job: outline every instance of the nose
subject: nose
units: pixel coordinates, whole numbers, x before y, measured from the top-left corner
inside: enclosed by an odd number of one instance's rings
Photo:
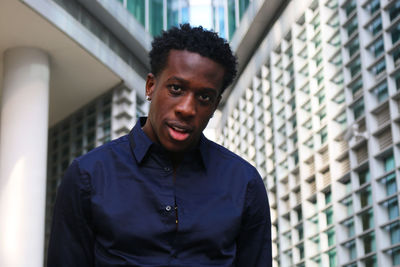
[[[193,117],[196,113],[196,106],[195,97],[191,94],[189,94],[182,97],[176,107],[176,113],[182,116],[183,117]]]

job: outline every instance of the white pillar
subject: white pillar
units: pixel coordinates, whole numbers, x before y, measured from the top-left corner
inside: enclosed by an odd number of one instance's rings
[[[38,49],[32,48],[13,48],[5,51],[3,66],[4,70],[0,110],[1,114],[0,121],[0,267],[43,267],[46,182],[47,145],[49,97],[49,59],[46,53]]]

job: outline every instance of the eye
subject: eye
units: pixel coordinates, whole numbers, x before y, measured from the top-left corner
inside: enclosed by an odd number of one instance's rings
[[[212,98],[209,94],[200,94],[199,97],[200,101],[204,103],[211,103],[213,99]]]
[[[171,93],[174,94],[180,94],[183,90],[181,86],[173,84],[174,85],[170,85],[169,88]]]

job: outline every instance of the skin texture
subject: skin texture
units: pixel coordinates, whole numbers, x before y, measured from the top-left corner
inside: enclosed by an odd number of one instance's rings
[[[148,74],[146,82],[146,95],[149,96],[151,101],[148,118],[142,129],[152,141],[160,144],[171,153],[173,162],[177,164],[182,153],[192,148],[197,144],[202,132],[207,125],[218,105],[221,98],[220,94],[224,75],[224,68],[219,64],[210,59],[195,53],[184,50],[170,50],[166,66],[156,77],[153,73]]]

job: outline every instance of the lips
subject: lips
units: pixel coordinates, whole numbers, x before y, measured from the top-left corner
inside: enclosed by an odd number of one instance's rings
[[[180,123],[169,123],[168,126],[168,131],[171,138],[177,141],[184,141],[189,138],[190,134],[193,130],[192,131],[192,127],[187,126]]]

